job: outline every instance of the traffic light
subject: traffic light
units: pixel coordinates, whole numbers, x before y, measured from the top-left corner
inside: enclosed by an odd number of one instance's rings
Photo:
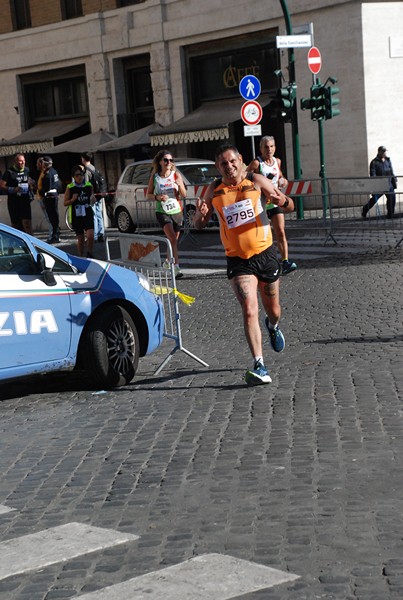
[[[312,106],[312,102],[311,98],[301,98],[300,103],[301,110],[310,110]]]
[[[340,110],[333,107],[340,103],[340,98],[333,97],[340,92],[339,87],[335,87],[329,86],[325,88],[325,119],[330,119],[340,114]]]
[[[292,121],[292,114],[296,96],[296,87],[295,83],[291,83],[286,87],[277,89],[277,96],[279,100],[279,107],[281,116],[283,120],[288,121]]]
[[[325,105],[326,98],[325,97],[325,88],[321,83],[316,83],[311,86],[311,101],[310,105],[311,111],[311,119],[315,121],[325,119],[326,110]]]

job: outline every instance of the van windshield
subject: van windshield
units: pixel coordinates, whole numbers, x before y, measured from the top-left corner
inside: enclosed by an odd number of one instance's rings
[[[214,164],[212,163],[198,163],[200,164],[178,165],[178,168],[184,177],[188,182],[189,185],[207,185],[213,181],[217,177],[219,177],[219,174]]]

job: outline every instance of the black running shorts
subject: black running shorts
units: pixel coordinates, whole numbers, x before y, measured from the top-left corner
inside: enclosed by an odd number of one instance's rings
[[[13,196],[8,198],[8,209],[10,217],[11,223],[18,224],[23,220],[32,220],[31,208],[31,204],[30,200],[28,196],[24,196],[18,197]]]
[[[156,212],[156,217],[158,222],[162,229],[163,229],[166,224],[172,224],[174,231],[176,232],[180,231],[183,223],[183,214],[182,212],[169,215],[165,213]]]
[[[267,215],[269,218],[270,219],[277,214],[284,214],[284,212],[280,207],[276,206],[272,208],[267,210]]]
[[[273,245],[271,246],[259,254],[257,254],[248,259],[243,259],[239,257],[227,257],[227,272],[228,280],[240,275],[255,275],[259,281],[273,283],[279,279],[281,271],[280,264],[277,258],[276,251]]]

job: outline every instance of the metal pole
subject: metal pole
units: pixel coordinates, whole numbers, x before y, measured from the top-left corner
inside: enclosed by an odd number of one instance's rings
[[[323,120],[319,118],[318,123],[319,144],[320,156],[320,172],[322,195],[323,210],[323,214],[324,222],[326,219],[326,214],[328,202],[327,201],[327,188],[326,177],[325,156],[324,139],[324,135]]]
[[[252,150],[252,160],[256,159],[255,158],[255,149],[254,136],[251,136]]]
[[[319,151],[320,153],[320,170],[319,175],[321,179],[322,201],[323,210],[323,214],[324,222],[326,219],[326,215],[328,204],[327,184],[326,177],[325,153],[324,134],[323,119],[319,118],[318,121]],[[316,78],[316,84],[319,85],[321,84],[320,78]]]
[[[292,136],[293,150],[294,172],[294,178],[298,180],[302,176],[300,155],[299,132],[298,127],[297,104],[297,98],[295,98],[294,104],[292,110]],[[288,48],[288,60],[289,80],[291,83],[295,83],[295,60],[293,48]],[[280,0],[285,21],[287,35],[292,35],[292,26],[287,4],[286,0]],[[296,211],[298,219],[303,219],[303,202],[301,197],[296,198]]]

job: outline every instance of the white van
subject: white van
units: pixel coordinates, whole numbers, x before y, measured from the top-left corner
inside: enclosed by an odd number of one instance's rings
[[[155,203],[147,199],[146,193],[152,169],[152,160],[146,160],[129,164],[124,170],[118,182],[115,198],[114,216],[117,227],[122,233],[133,233],[137,227],[148,228],[159,228],[155,215]],[[175,159],[175,166],[182,177],[187,189],[184,211],[186,222],[185,226],[192,227],[195,210],[196,198],[203,196],[208,186],[219,174],[213,161],[202,159],[183,158],[185,159]]]

